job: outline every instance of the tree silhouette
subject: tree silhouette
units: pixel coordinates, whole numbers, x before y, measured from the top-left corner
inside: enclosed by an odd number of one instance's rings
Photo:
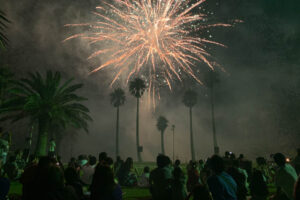
[[[191,153],[193,162],[195,160],[195,156],[193,140],[193,136],[192,119],[192,110],[193,106],[195,106],[197,102],[197,93],[195,91],[191,90],[187,90],[184,94],[182,102],[183,102],[185,106],[189,108],[190,122],[190,135]]]
[[[214,94],[215,89],[215,85],[220,82],[219,75],[216,71],[214,71],[210,70],[206,75],[204,81],[205,85],[207,86],[210,91],[210,98],[211,110],[212,124],[213,138],[214,150],[214,154],[219,154],[219,148],[217,142],[216,132],[215,117],[215,92]]]
[[[163,116],[159,116],[159,118],[157,120],[157,128],[161,133],[161,153],[164,154],[165,154],[164,143],[164,132],[168,126],[168,120]]]
[[[120,156],[119,155],[119,107],[123,105],[125,105],[124,104],[126,100],[125,93],[121,88],[116,88],[110,95],[110,99],[111,103],[117,110],[116,130],[116,157]]]
[[[6,14],[2,11],[0,9],[0,49],[1,49],[5,48],[8,44],[8,40],[5,34],[5,30],[7,29],[7,24],[10,23],[8,19],[6,18]]]
[[[142,96],[146,88],[146,86],[145,81],[139,78],[136,78],[130,82],[129,86],[129,90],[131,94],[135,97],[136,97],[137,101],[137,106],[136,123],[136,137],[137,153],[137,157],[139,162],[143,161],[142,160],[141,155],[141,151],[139,143],[139,100]]]
[[[37,156],[41,156],[46,155],[49,132],[52,126],[57,125],[65,129],[69,126],[72,126],[78,129],[83,129],[88,133],[88,126],[87,122],[92,120],[88,114],[89,112],[88,108],[79,103],[88,99],[79,96],[74,93],[78,89],[82,88],[83,84],[78,84],[70,85],[73,79],[71,79],[61,84],[61,76],[59,72],[52,73],[51,71],[48,71],[45,79],[37,72],[34,74],[30,73],[28,79],[21,79],[21,81],[16,83],[16,86],[10,90],[12,96],[6,101],[2,105],[0,109],[0,114],[5,116],[1,120],[10,120],[14,122],[24,118],[29,118],[31,122],[37,123],[38,127],[38,138],[35,152]]]

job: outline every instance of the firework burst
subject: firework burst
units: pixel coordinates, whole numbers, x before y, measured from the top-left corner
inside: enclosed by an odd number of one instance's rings
[[[127,82],[134,76],[139,76],[143,75],[147,79],[148,89],[148,94],[154,97],[158,90],[158,86],[164,84],[172,90],[172,82],[176,79],[182,81],[182,74],[184,73],[201,83],[195,72],[198,69],[196,63],[203,62],[214,71],[214,63],[210,61],[212,57],[206,49],[208,44],[218,45],[224,47],[223,44],[197,36],[193,36],[195,32],[219,26],[227,27],[232,25],[219,23],[215,24],[207,24],[207,15],[197,11],[196,15],[192,11],[200,6],[206,0],[200,0],[190,6],[190,0],[112,0],[112,3],[104,2],[102,6],[96,7],[97,12],[92,12],[99,18],[95,22],[83,24],[71,24],[65,25],[70,27],[85,26],[90,30],[69,37],[64,41],[76,38],[81,38],[89,41],[89,44],[99,44],[96,51],[87,58],[90,59],[101,56],[102,64],[94,69],[91,73],[107,68],[112,68],[115,74],[111,84],[113,84],[122,75],[126,75]]]

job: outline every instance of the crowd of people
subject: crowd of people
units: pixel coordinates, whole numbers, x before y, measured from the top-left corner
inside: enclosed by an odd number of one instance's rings
[[[242,200],[250,199],[257,200],[271,199],[276,200],[300,200],[300,185],[299,180],[300,152],[300,148],[297,155],[292,161],[280,153],[273,154],[271,162],[259,156],[254,164],[241,154],[237,159],[234,153],[226,152],[224,157],[214,155],[206,160],[191,161],[187,164],[182,164],[178,159],[173,164],[169,157],[161,154],[156,157],[156,167],[150,166],[145,166],[142,172],[134,167],[133,159],[129,157],[124,161],[118,156],[115,162],[104,152],[100,153],[98,157],[82,155],[70,159],[69,163],[63,164],[53,151],[47,156],[38,158],[34,156],[25,157],[22,151],[16,151],[13,155],[9,156],[6,162],[0,162],[0,200],[6,200],[11,181],[19,181],[22,185],[22,195],[18,199],[29,200],[118,200],[124,199],[124,188],[139,187],[148,188],[151,194],[151,199],[156,200]],[[275,186],[275,190],[270,193],[270,186]]]

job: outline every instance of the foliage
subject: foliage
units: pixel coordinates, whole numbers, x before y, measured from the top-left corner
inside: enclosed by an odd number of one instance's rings
[[[129,90],[131,94],[137,98],[140,98],[143,94],[146,88],[146,85],[144,80],[139,78],[135,78],[134,80],[130,82],[129,86]]]
[[[111,93],[110,96],[111,103],[114,107],[118,107],[124,105],[124,104],[126,100],[126,98],[124,90],[120,88],[118,88],[114,90],[115,91]]]
[[[8,44],[8,40],[5,34],[5,30],[7,29],[7,24],[11,22],[6,18],[6,14],[4,12],[0,10],[0,49],[3,48],[5,48]]]
[[[184,105],[190,108],[194,106],[197,102],[197,93],[194,91],[190,89],[188,90],[184,93],[184,94],[182,102],[184,103]]]
[[[73,93],[77,90],[81,88],[84,84],[78,84],[70,85],[73,79],[71,79],[61,84],[61,76],[59,72],[52,73],[51,71],[48,71],[45,79],[37,72],[34,74],[30,73],[28,78],[21,79],[19,82],[15,83],[15,87],[11,89],[12,97],[3,103],[0,109],[0,114],[5,115],[1,120],[12,120],[12,122],[18,121],[18,120],[29,117],[33,121],[37,122],[41,119],[51,125],[57,124],[65,129],[68,124],[76,128],[82,128],[86,131],[88,131],[88,126],[87,122],[92,120],[88,114],[89,112],[88,108],[78,102],[88,100]]]
[[[156,125],[158,130],[162,132],[166,131],[165,130],[168,126],[168,120],[163,116],[159,116],[158,120],[157,121],[157,125]]]

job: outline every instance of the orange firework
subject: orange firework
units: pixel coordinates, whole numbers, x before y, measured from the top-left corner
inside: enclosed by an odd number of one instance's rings
[[[190,11],[200,6],[206,0],[200,0],[196,3],[190,6],[190,0],[112,0],[112,3],[104,2],[102,6],[96,7],[98,12],[92,12],[97,16],[99,20],[93,23],[81,24],[69,24],[65,26],[85,26],[89,28],[89,31],[84,33],[70,36],[64,41],[76,38],[80,38],[88,40],[90,44],[100,43],[100,49],[97,49],[88,59],[100,56],[103,63],[92,71],[91,73],[110,67],[114,69],[115,74],[113,79],[112,84],[124,73],[127,78],[127,82],[133,76],[143,75],[147,78],[149,86],[149,94],[156,94],[156,83],[162,81],[172,90],[171,82],[175,79],[182,80],[181,74],[185,73],[194,78],[197,82],[201,83],[195,73],[197,62],[205,62],[213,71],[214,65],[210,60],[211,56],[206,50],[206,44],[212,44],[222,46],[224,45],[208,39],[192,36],[192,32],[219,26],[232,26],[229,24],[205,24],[207,16],[199,11],[196,15]]]

